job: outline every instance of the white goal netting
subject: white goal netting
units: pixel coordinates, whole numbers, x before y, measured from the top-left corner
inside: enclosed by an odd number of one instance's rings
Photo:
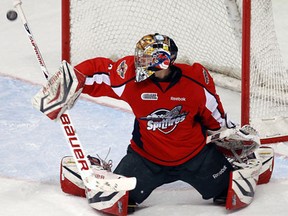
[[[178,56],[178,61],[187,63],[200,62],[211,71],[225,75],[233,78],[232,87],[240,92],[242,41],[241,43],[242,27],[242,5],[240,0],[181,0],[177,1],[165,0],[70,0],[70,24],[70,37],[69,42],[71,63],[76,64],[86,59],[98,56],[108,57],[114,59],[127,55],[133,55],[136,42],[144,35],[156,32],[167,35],[174,39],[179,49]],[[272,132],[264,122],[274,122],[280,118],[282,130],[283,124],[288,124],[288,73],[284,67],[274,27],[271,0],[252,0],[251,15],[251,28],[250,87],[250,98],[245,103],[249,103],[251,124],[260,129],[261,137],[280,136],[288,133],[288,128],[282,132],[278,133],[278,128]],[[222,80],[221,76],[215,75],[215,81],[227,87],[227,79]]]

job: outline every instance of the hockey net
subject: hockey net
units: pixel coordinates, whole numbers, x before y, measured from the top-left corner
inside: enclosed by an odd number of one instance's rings
[[[263,142],[271,142],[288,140],[288,74],[283,63],[274,27],[271,0],[240,0],[207,0],[203,1],[193,0],[170,1],[166,0],[148,0],[144,1],[138,0],[62,0],[62,58],[69,61],[74,65],[84,60],[98,56],[108,57],[114,60],[127,55],[133,55],[136,42],[144,35],[156,32],[167,35],[174,39],[179,49],[177,61],[189,63],[200,62],[212,72],[216,84],[242,92],[242,111],[241,115],[242,124],[249,123],[259,130]],[[245,25],[251,31],[245,32],[242,28],[247,12],[246,7],[242,7],[245,2],[251,2],[251,10],[248,6],[248,14],[251,14],[251,25],[247,20]],[[250,63],[245,69],[242,62]],[[242,42],[242,29],[245,35]]]

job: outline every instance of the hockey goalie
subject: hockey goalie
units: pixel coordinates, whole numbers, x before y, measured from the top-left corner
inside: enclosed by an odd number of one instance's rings
[[[218,95],[212,78],[209,72],[205,67],[198,63],[191,65],[174,63],[177,57],[178,49],[175,42],[168,36],[156,33],[143,36],[136,44],[134,56],[126,56],[114,62],[108,58],[98,57],[87,60],[73,67],[64,61],[60,70],[34,98],[33,105],[51,119],[59,120],[65,111],[71,108],[80,94],[87,94],[93,97],[107,96],[127,102],[130,106],[135,116],[134,126],[131,140],[125,155],[115,169],[111,172],[111,163],[94,157],[88,157],[95,175],[108,179],[116,179],[124,177],[136,177],[137,181],[135,188],[128,191],[124,190],[109,191],[87,188],[83,182],[72,157],[64,157],[61,163],[61,186],[63,191],[70,194],[86,197],[91,207],[104,212],[116,215],[125,215],[133,210],[146,199],[159,186],[177,181],[183,181],[195,188],[205,200],[212,199],[214,203],[224,205],[230,210],[242,208],[248,205],[252,202],[257,184],[268,183],[272,174],[274,157],[272,148],[260,146],[260,141],[257,131],[249,125],[238,127],[228,118]]]

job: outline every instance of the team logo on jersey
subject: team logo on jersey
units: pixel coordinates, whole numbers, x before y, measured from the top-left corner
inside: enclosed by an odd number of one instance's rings
[[[158,96],[157,93],[142,93],[141,95],[141,99],[144,100],[158,100]]]
[[[188,113],[182,111],[182,106],[177,106],[171,110],[163,109],[159,109],[155,111],[146,117],[139,118],[142,120],[146,120],[147,122],[147,130],[151,130],[154,131],[158,130],[165,134],[168,134],[172,132],[177,126],[179,124],[184,121]]]
[[[117,70],[117,74],[123,79],[125,78],[126,70],[127,72],[128,67],[126,63],[126,60],[123,60],[118,66],[116,72]]]

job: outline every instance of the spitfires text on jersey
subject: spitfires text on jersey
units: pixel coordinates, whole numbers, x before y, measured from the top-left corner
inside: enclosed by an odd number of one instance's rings
[[[163,109],[159,109],[155,111],[146,117],[142,117],[141,120],[147,120],[147,130],[152,130],[154,131],[158,129],[160,131],[165,134],[167,134],[171,132],[176,128],[178,124],[184,121],[188,113],[184,112],[181,113],[182,106],[177,106],[171,110]]]

